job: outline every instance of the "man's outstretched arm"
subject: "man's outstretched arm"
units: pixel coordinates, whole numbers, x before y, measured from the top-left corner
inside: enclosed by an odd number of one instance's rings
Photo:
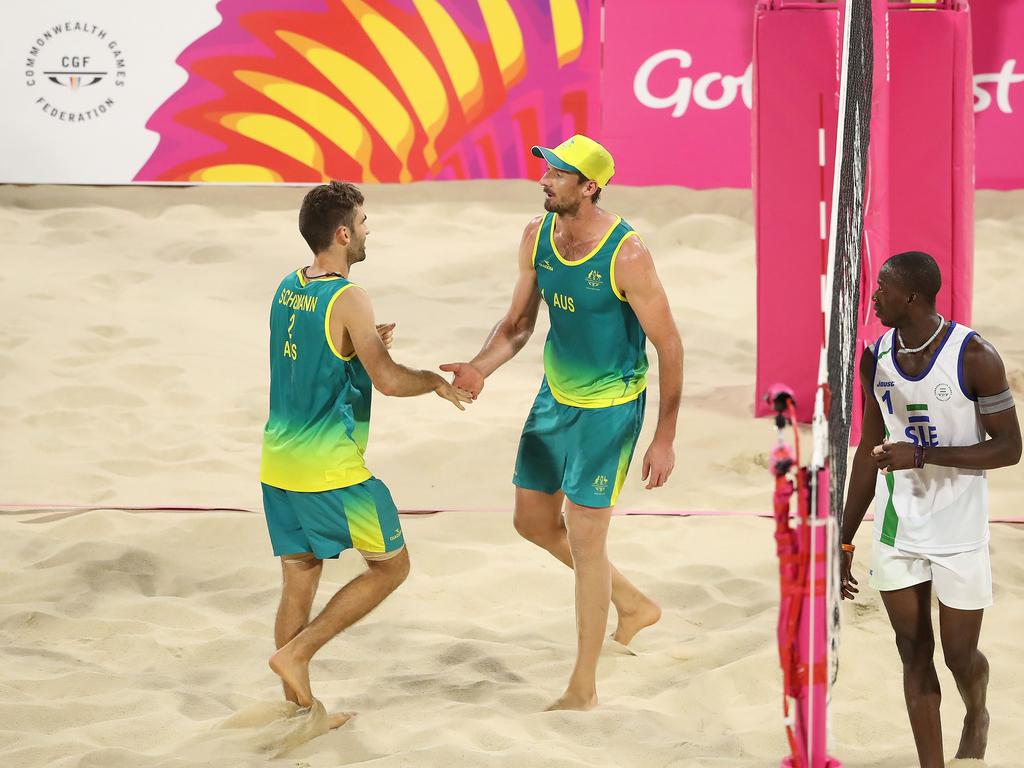
[[[478,354],[469,362],[449,363],[441,366],[441,370],[453,373],[453,385],[471,393],[475,399],[483,388],[484,380],[498,368],[512,358],[525,346],[535,327],[541,299],[533,262],[534,250],[541,220],[539,216],[528,224],[523,233],[518,253],[519,274],[513,292],[510,308],[492,330]]]
[[[342,350],[342,341],[347,331],[357,356],[366,370],[375,388],[384,395],[402,397],[421,395],[432,391],[464,411],[463,402],[470,402],[472,398],[470,394],[451,385],[439,375],[430,371],[412,369],[396,362],[392,359],[375,324],[372,306],[368,296],[362,289],[352,285],[334,302],[329,323],[331,340],[335,350]]]

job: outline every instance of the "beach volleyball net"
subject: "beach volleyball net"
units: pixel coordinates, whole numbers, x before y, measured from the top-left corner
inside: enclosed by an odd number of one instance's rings
[[[774,502],[780,571],[780,607],[778,637],[784,687],[784,717],[790,752],[781,765],[794,768],[839,768],[840,762],[828,755],[829,703],[839,667],[840,605],[839,575],[840,534],[854,402],[861,291],[862,255],[868,178],[874,82],[878,75],[875,51],[879,25],[886,25],[887,3],[883,0],[847,0],[838,3],[842,33],[839,51],[838,116],[834,147],[827,146],[825,125],[819,126],[819,163],[822,175],[822,272],[821,291],[822,333],[812,426],[812,455],[809,465],[800,467],[795,405],[789,389],[781,385],[768,395],[775,405],[779,433],[771,463],[776,482]],[[831,152],[834,157],[830,200],[826,200],[826,156]],[[792,447],[784,440],[786,424],[794,425]],[[829,213],[827,231],[824,226],[826,206]]]

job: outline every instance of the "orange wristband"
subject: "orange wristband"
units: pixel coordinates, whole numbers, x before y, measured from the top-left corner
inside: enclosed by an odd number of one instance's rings
[[[842,543],[841,546],[842,551],[852,553],[855,551],[855,545],[851,544]]]

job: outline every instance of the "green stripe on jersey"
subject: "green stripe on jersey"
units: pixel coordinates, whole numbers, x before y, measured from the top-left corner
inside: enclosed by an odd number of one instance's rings
[[[898,527],[899,519],[893,503],[895,478],[892,472],[888,472],[885,476],[885,482],[887,487],[888,493],[884,515],[880,541],[890,546],[895,546],[895,539]]]

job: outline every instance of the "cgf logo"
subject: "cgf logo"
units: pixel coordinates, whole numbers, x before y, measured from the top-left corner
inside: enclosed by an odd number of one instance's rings
[[[594,479],[593,486],[594,490],[599,494],[603,494],[606,492],[608,484],[608,478],[603,475],[599,475]]]
[[[127,70],[122,45],[104,29],[93,24],[67,21],[53,25],[38,34],[24,59],[25,85],[35,97],[35,104],[44,114],[60,122],[83,123],[98,119],[114,108],[119,98],[118,90],[126,86]]]
[[[603,280],[603,275],[596,269],[590,271],[587,276],[587,285],[590,290],[596,290],[600,288]]]
[[[57,85],[69,88],[73,90],[94,85],[102,81],[109,73],[104,70],[91,71],[90,62],[93,57],[89,56],[64,56],[60,58],[59,69],[42,72],[49,81]]]

